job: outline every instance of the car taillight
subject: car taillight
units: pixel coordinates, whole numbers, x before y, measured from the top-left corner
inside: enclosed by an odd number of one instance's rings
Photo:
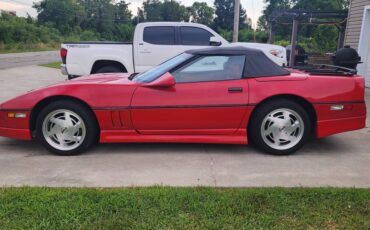
[[[67,49],[63,48],[61,48],[60,51],[60,55],[62,59],[63,64],[66,64],[66,60],[67,54],[68,53]]]

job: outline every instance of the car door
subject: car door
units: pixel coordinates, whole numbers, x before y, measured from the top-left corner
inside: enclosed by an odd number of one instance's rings
[[[131,105],[131,116],[134,128],[141,134],[184,135],[188,134],[207,135],[224,135],[234,133],[239,127],[243,118],[246,113],[248,101],[248,83],[246,79],[242,79],[242,75],[244,67],[245,56],[200,56],[196,57],[187,64],[171,72],[176,80],[176,84],[172,87],[168,88],[157,88],[141,86],[134,93]]]

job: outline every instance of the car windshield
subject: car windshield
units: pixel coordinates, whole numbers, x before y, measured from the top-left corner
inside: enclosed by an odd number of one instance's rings
[[[151,82],[170,70],[185,61],[194,56],[192,55],[187,53],[183,53],[173,58],[168,60],[161,64],[145,72],[138,74],[134,79],[135,82],[146,83],[147,83]]]

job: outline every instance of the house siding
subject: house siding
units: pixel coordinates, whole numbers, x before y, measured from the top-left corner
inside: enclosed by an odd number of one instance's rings
[[[349,45],[353,48],[357,49],[358,47],[360,36],[363,17],[364,10],[365,6],[370,5],[370,0],[352,0],[350,6],[347,24],[347,27],[345,35],[345,45]]]

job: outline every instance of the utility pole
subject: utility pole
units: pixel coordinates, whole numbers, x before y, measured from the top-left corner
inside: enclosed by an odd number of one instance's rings
[[[271,21],[273,22],[270,22],[269,33],[269,37],[268,42],[269,44],[273,44],[274,43],[275,35],[275,27],[274,29],[275,25],[275,22]]]
[[[290,67],[296,66],[295,65],[295,61],[296,49],[298,33],[298,26],[299,22],[297,17],[296,16],[293,20],[293,24],[291,40],[291,50],[289,60]]]
[[[239,25],[240,9],[240,0],[235,0],[234,5],[234,17],[233,34],[233,42],[238,42]]]

